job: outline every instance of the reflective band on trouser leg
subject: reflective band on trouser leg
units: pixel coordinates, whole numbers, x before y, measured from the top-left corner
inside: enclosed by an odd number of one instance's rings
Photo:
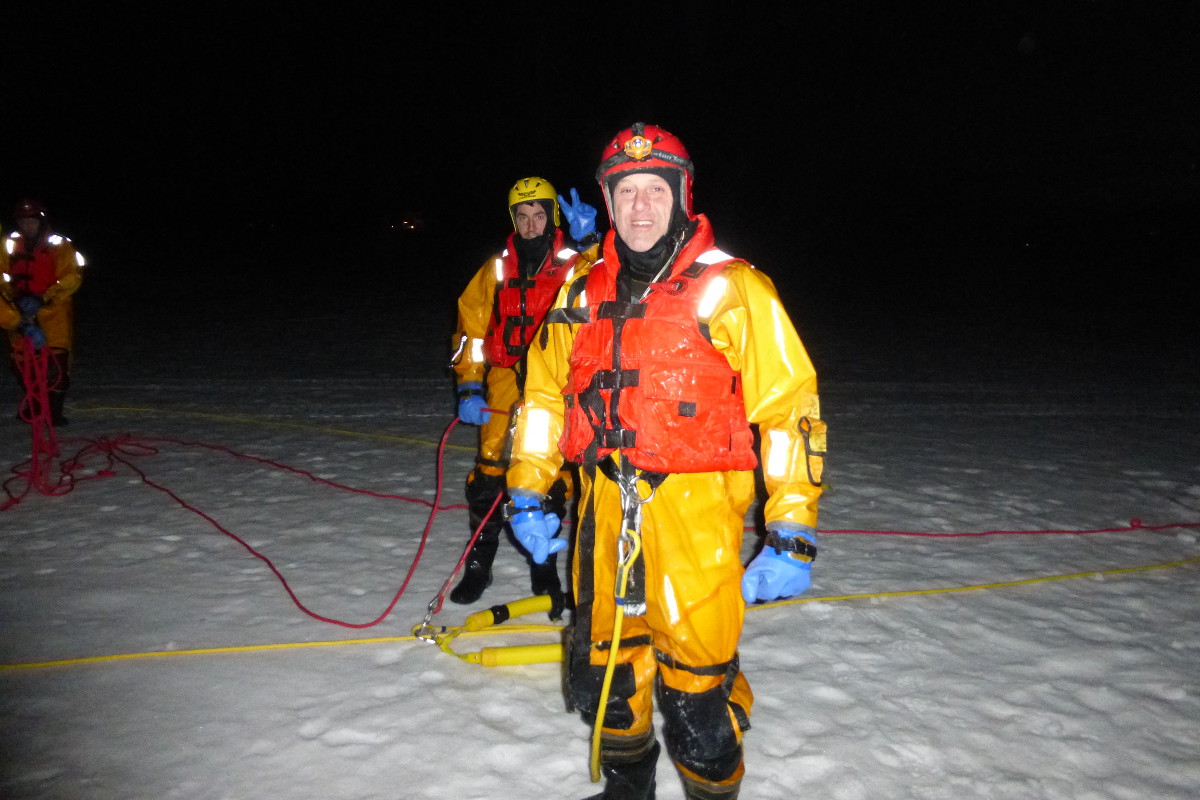
[[[738,800],[741,782],[745,769],[740,765],[735,775],[726,780],[718,782],[707,781],[676,764],[683,782],[685,800]]]

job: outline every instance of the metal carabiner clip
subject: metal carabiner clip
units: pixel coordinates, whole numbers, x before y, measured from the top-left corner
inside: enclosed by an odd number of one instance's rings
[[[635,564],[642,553],[641,531],[643,506],[653,499],[656,488],[651,482],[645,481],[649,487],[649,493],[643,500],[638,491],[638,475],[623,476],[617,481],[622,503],[622,528],[617,540],[617,565],[615,579],[614,593],[617,604],[623,606],[625,615],[635,616],[645,613],[645,602],[639,589],[639,598],[633,603],[628,602],[627,594],[630,587],[631,574]]]
[[[413,635],[418,639],[427,643],[438,644],[436,637],[438,633],[445,633],[444,626],[440,631],[434,628],[430,623],[437,607],[439,598],[435,597],[428,603],[427,612],[422,623],[413,629]]]
[[[452,368],[459,363],[463,355],[469,338],[466,333],[461,333],[459,337],[459,341],[456,349],[452,355],[449,367]]]
[[[649,481],[644,481],[650,489],[649,494],[643,499],[638,491],[639,475],[625,476],[621,475],[617,481],[622,503],[623,523],[623,528],[631,529],[640,534],[642,517],[642,506],[648,503],[653,499],[657,487]]]

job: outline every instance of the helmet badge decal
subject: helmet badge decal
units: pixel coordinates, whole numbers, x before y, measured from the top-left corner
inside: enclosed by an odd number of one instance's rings
[[[535,198],[539,194],[540,184],[530,187],[530,179],[525,179],[519,183],[523,184],[523,188],[514,187],[514,194],[523,200]]]

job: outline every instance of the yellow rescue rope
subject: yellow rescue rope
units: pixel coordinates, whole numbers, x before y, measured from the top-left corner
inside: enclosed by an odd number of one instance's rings
[[[620,645],[629,575],[633,565],[641,551],[641,538],[639,532],[627,526],[621,538],[630,548],[618,562],[615,598],[615,611],[612,637],[593,730],[591,745],[590,770],[592,782],[599,782],[601,778],[600,766],[601,734],[605,717],[605,711],[615,670]]]

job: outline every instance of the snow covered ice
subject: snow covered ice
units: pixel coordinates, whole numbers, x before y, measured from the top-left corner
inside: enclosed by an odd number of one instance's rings
[[[467,541],[465,510],[439,510],[420,562],[393,611],[374,626],[406,578],[430,514],[423,504],[363,492],[432,501],[437,491],[438,443],[454,414],[446,362],[451,296],[429,296],[400,313],[380,306],[314,320],[285,303],[258,305],[216,327],[184,304],[168,346],[86,306],[62,452],[127,434],[155,449],[120,456],[270,559],[307,609],[357,628],[319,621],[301,611],[263,560],[118,462],[112,476],[82,481],[65,497],[30,495],[0,516],[1,796],[13,798],[170,799],[581,798],[599,789],[588,778],[588,727],[564,708],[557,664],[484,668],[411,638]],[[1200,437],[1197,371],[1187,358],[1159,359],[1151,347],[1101,348],[1077,328],[1067,335],[953,326],[906,334],[835,320],[817,325],[794,303],[792,311],[818,368],[831,448],[814,588],[798,602],[751,609],[741,659],[756,696],[742,796],[753,800],[917,798],[1189,799],[1200,794]],[[493,586],[475,607],[443,606],[433,623],[459,626],[469,612],[528,595],[527,570],[510,546],[502,545]],[[473,455],[473,429],[456,426],[445,449],[442,506],[455,506]],[[0,427],[3,463],[16,466],[30,453],[27,428],[11,420]],[[460,654],[487,645],[554,641],[550,632],[456,640]],[[664,754],[659,769],[659,798],[683,796]],[[932,534],[1002,531],[990,536],[907,536],[898,531]],[[261,461],[179,442],[218,445]],[[312,480],[280,463],[358,492]]]

